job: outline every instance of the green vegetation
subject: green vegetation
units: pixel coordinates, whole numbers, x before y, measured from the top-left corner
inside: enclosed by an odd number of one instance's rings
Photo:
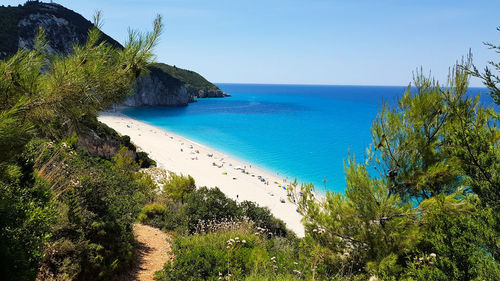
[[[368,151],[370,155],[364,164],[358,164],[352,156],[345,167],[347,184],[345,194],[328,193],[325,201],[319,202],[314,199],[311,186],[302,186],[303,195],[296,198],[305,217],[307,233],[305,239],[324,247],[330,255],[347,255],[342,264],[334,264],[337,268],[348,267],[351,271],[343,275],[350,276],[375,276],[383,280],[495,280],[500,274],[500,267],[498,251],[500,242],[498,205],[500,160],[498,115],[493,108],[484,108],[480,103],[480,97],[466,96],[471,61],[466,61],[453,69],[446,87],[442,87],[432,79],[417,72],[414,81],[414,88],[409,88],[395,106],[384,105],[372,127],[373,145]],[[369,173],[369,167],[374,167],[378,174]]]
[[[119,49],[101,41],[101,32],[95,27],[88,32],[88,41],[83,45],[75,45],[73,54],[64,56],[51,56],[46,52],[47,44],[43,30],[39,30],[36,47],[32,50],[20,50],[7,60],[0,62],[0,152],[0,274],[4,280],[34,280],[36,276],[44,280],[110,280],[134,261],[134,242],[131,233],[131,224],[153,189],[138,171],[139,167],[128,148],[123,147],[111,161],[91,156],[88,151],[77,145],[81,131],[87,128],[88,123],[98,124],[96,118],[98,111],[122,100],[131,92],[131,88],[140,71],[148,65],[152,56],[152,49],[162,29],[161,17],[155,21],[154,31],[144,37],[133,33],[123,49]],[[99,13],[95,22],[99,27]],[[99,125],[105,131],[110,129]]]
[[[196,72],[179,68],[175,66],[171,66],[163,63],[154,63],[150,68],[151,72],[160,71],[169,75],[166,77],[171,77],[180,81],[185,85],[188,90],[193,95],[198,96],[199,91],[209,92],[213,92],[222,93],[220,89],[216,86],[208,81]],[[170,85],[169,82],[171,81],[167,81],[166,85]]]
[[[237,226],[249,222],[256,227],[266,229],[266,233],[272,236],[278,236],[285,237],[293,235],[286,228],[283,222],[273,217],[268,209],[256,206],[254,202],[244,201],[238,204],[233,200],[228,198],[217,188],[210,189],[205,187],[196,189],[194,181],[190,176],[181,176],[170,173],[168,180],[162,183],[163,187],[163,192],[158,195],[154,202],[145,206],[139,215],[139,220],[143,223],[169,231],[173,231],[180,235],[199,233],[209,233],[216,232],[221,228]]]
[[[39,175],[50,179],[56,186],[52,188],[54,201],[57,206],[57,221],[53,224],[50,238],[45,246],[44,255],[41,261],[42,277],[48,279],[66,276],[71,280],[76,279],[109,279],[116,273],[124,270],[134,259],[133,252],[134,243],[130,227],[145,200],[144,187],[132,179],[134,171],[124,172],[119,162],[113,162],[86,156],[84,151],[67,148],[66,142],[50,146],[46,140],[40,140],[30,149],[33,153],[30,159],[37,159],[34,167]],[[131,163],[135,163],[132,158],[124,156]]]
[[[303,268],[303,264],[294,264],[294,258],[297,248],[296,241],[283,238],[276,238],[269,240],[253,233],[252,229],[246,225],[240,225],[237,229],[220,230],[216,233],[211,233],[202,235],[198,234],[185,237],[179,237],[175,240],[173,252],[176,257],[174,261],[166,264],[163,271],[157,272],[156,280],[244,280],[246,276],[254,276],[249,280],[260,280],[265,276],[275,281],[274,277],[286,275],[293,277],[293,271],[297,270],[297,275],[299,275],[297,268]],[[287,276],[286,280],[290,280]]]

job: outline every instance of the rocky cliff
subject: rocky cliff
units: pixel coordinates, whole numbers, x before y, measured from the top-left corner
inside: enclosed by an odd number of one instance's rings
[[[139,77],[136,86],[135,95],[128,97],[124,104],[128,106],[143,106],[166,105],[171,105],[182,106],[194,101],[193,97],[189,94],[184,82],[163,71],[158,65],[160,64],[155,64],[148,67],[148,71]]]
[[[35,37],[40,26],[44,29],[49,44],[48,51],[54,54],[66,54],[72,52],[72,44],[77,43],[82,44],[86,42],[88,30],[93,26],[92,23],[79,14],[58,4],[52,3],[43,3],[35,1],[30,1],[25,4],[14,7],[8,6],[0,6],[0,59],[4,59],[10,56],[16,52],[18,48],[24,48],[29,49],[33,47],[35,43]],[[104,33],[101,39],[117,47],[122,47],[119,43]]]
[[[49,44],[48,51],[56,54],[66,54],[72,52],[72,47],[74,43],[84,44],[87,39],[88,30],[92,27],[92,23],[77,13],[58,4],[52,3],[44,3],[36,1],[30,1],[25,4],[14,7],[0,7],[0,59],[7,58],[16,52],[18,48],[33,48],[35,41],[35,37],[39,27],[44,29]],[[174,67],[165,64],[159,63],[150,67],[148,72],[142,75],[136,84],[136,94],[128,98],[124,104],[128,106],[185,106],[196,98],[215,97],[221,97],[226,96],[220,89],[195,72]],[[104,33],[102,40],[122,49],[119,43]]]

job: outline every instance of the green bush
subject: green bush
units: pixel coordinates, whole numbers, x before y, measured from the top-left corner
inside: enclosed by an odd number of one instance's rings
[[[38,264],[43,255],[43,246],[50,237],[50,225],[54,222],[56,214],[52,200],[53,194],[48,183],[42,179],[35,177],[24,177],[20,174],[8,180],[0,178],[0,274],[3,280],[34,280],[38,269]],[[21,169],[28,173],[33,173],[32,162],[22,157],[20,163],[24,162]]]
[[[248,281],[292,281],[305,280],[296,274],[280,274],[264,273],[262,274],[253,274],[249,276],[248,276],[243,280]]]
[[[150,225],[158,228],[162,228],[164,224],[164,219],[167,212],[167,207],[163,205],[155,203],[151,204],[149,204],[144,206],[138,216],[139,221],[142,223]]]
[[[134,242],[131,226],[145,201],[145,197],[141,190],[139,185],[130,174],[115,166],[122,162],[113,162],[97,158],[90,157],[82,150],[75,150],[63,143],[57,144],[41,142],[36,145],[30,146],[30,159],[36,159],[35,165],[39,175],[52,180],[52,189],[55,194],[56,201],[57,219],[52,226],[51,236],[48,240],[40,266],[41,270],[41,278],[50,279],[56,279],[66,275],[69,279],[83,280],[107,280],[127,268],[134,260],[133,248]]]
[[[183,202],[188,195],[196,190],[195,180],[190,176],[177,175],[177,174],[171,172],[169,175],[169,179],[165,182],[163,186],[163,190],[168,198],[175,201],[179,201]]]
[[[500,274],[500,265],[492,254],[498,247],[498,238],[493,227],[495,223],[493,212],[487,208],[477,208],[475,195],[461,199],[447,202],[440,198],[429,200],[423,203],[425,208],[429,210],[422,218],[425,222],[423,238],[417,246],[417,251],[408,267],[406,275],[416,280],[496,280]],[[435,255],[430,265],[427,261],[430,254]]]
[[[210,189],[205,187],[202,187],[187,196],[181,210],[182,215],[186,217],[187,221],[187,230],[190,234],[195,232],[200,222],[216,221],[220,221],[224,219],[237,219],[242,217],[242,211],[234,200],[228,198],[217,188]]]
[[[146,198],[146,202],[149,203],[155,202],[158,198],[160,196],[158,196],[160,189],[158,185],[153,178],[154,177],[147,172],[145,171],[140,171],[133,174],[134,181],[138,184],[141,191],[145,196]]]
[[[223,228],[229,227],[229,224],[236,225],[248,219],[257,226],[265,229],[267,234],[277,236],[286,237],[294,234],[287,229],[284,222],[272,216],[268,208],[259,207],[253,202],[245,201],[239,204],[235,201],[227,197],[217,188],[210,189],[205,187],[197,189],[193,178],[189,176],[177,175],[171,172],[169,178],[163,185],[164,194],[158,197],[166,209],[164,212],[148,216],[144,209],[139,218],[140,222],[170,231],[174,231],[180,234],[190,234],[198,232],[210,232],[220,228],[221,223],[227,224]],[[159,207],[157,202],[154,206]]]
[[[157,164],[155,161],[150,158],[146,152],[136,152],[136,161],[141,164],[140,165],[141,168],[148,168],[154,166],[158,165]]]
[[[243,215],[253,222],[258,226],[266,229],[274,235],[277,236],[285,237],[289,235],[294,235],[294,233],[288,230],[284,222],[276,218],[271,214],[270,210],[266,207],[261,207],[257,206],[254,202],[248,201],[242,201],[239,205],[242,210]]]
[[[251,228],[243,227],[237,230],[216,232],[207,234],[198,234],[176,238],[173,247],[174,260],[165,264],[164,269],[156,273],[156,280],[218,280],[228,278],[232,280],[242,280],[249,276],[267,276],[268,280],[274,280],[279,277],[282,281],[285,275],[289,277],[294,274],[298,277],[302,276],[301,269],[305,266],[301,263],[294,264],[293,256],[289,256],[289,252],[273,247],[274,240],[268,240],[264,237],[253,234]],[[293,272],[298,269],[297,273]]]

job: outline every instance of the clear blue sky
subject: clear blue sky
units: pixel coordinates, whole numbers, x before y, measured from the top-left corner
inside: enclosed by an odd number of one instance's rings
[[[102,10],[105,19],[103,31],[121,42],[125,40],[128,27],[141,30],[149,30],[156,13],[163,15],[166,29],[156,50],[159,61],[194,70],[214,82],[381,85],[406,85],[411,79],[413,70],[421,66],[427,71],[431,71],[440,81],[445,80],[449,67],[471,49],[477,66],[483,66],[490,59],[500,60],[500,56],[483,46],[484,41],[500,43],[500,34],[495,28],[500,25],[500,0],[346,0],[342,1],[330,0],[205,0],[99,0],[77,1],[61,0],[56,1],[90,19],[95,10]],[[1,1],[5,4],[17,4],[25,1]],[[479,81],[473,81],[473,85],[479,85]]]

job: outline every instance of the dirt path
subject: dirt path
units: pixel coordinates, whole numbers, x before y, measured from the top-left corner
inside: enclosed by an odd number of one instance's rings
[[[138,261],[137,265],[121,278],[120,281],[153,281],[154,273],[157,271],[162,269],[164,264],[170,259],[172,258],[171,253],[170,245],[167,239],[169,239],[168,235],[156,228],[150,226],[139,224],[134,224],[133,227],[134,234],[139,244],[137,250]]]

